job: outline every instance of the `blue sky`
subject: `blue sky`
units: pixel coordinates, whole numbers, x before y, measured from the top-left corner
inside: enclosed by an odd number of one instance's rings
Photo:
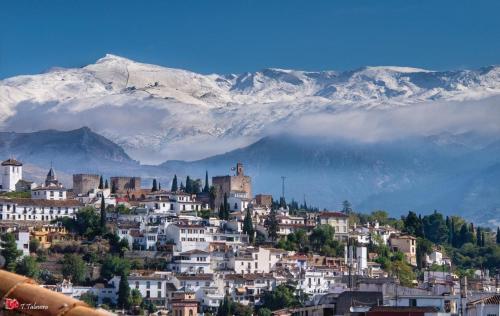
[[[328,69],[343,70],[369,65],[392,65],[411,66],[435,69],[473,68],[500,63],[500,1],[417,0],[275,1],[271,0],[255,1],[138,1],[72,0],[34,1],[12,0],[2,2],[0,13],[0,78],[21,74],[39,73],[53,66],[78,67],[93,62],[107,53],[111,53],[146,62],[205,73],[237,73],[270,67],[312,70]]]

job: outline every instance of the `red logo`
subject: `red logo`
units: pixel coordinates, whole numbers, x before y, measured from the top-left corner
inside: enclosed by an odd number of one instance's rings
[[[5,308],[8,310],[13,310],[19,308],[19,303],[17,299],[13,299],[7,298],[5,300]]]

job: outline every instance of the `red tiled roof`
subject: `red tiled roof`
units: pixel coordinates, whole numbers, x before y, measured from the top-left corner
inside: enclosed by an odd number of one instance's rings
[[[340,217],[348,217],[348,215],[344,214],[344,213],[336,211],[325,211],[327,212],[323,212],[319,213],[319,217],[323,218]]]

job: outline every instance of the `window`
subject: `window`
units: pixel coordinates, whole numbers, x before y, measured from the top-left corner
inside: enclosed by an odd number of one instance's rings
[[[409,299],[409,306],[412,307],[416,307],[417,305],[417,300],[415,299]]]
[[[150,287],[150,281],[147,281],[146,284],[146,288],[149,289]]]
[[[137,280],[135,283],[135,288],[138,289],[139,289],[139,283]]]

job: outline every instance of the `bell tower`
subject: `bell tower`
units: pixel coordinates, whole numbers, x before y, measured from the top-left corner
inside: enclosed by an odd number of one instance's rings
[[[12,158],[1,163],[2,169],[2,191],[12,192],[16,190],[16,185],[22,178],[22,163]]]

